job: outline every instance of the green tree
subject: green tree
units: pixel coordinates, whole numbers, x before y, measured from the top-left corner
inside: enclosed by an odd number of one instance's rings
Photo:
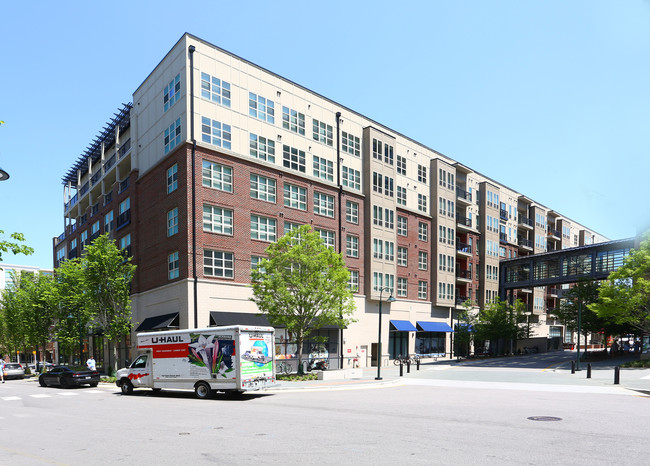
[[[4,289],[0,298],[0,326],[2,330],[2,356],[6,352],[13,354],[17,351],[25,352],[27,350],[28,330],[28,316],[30,303],[26,300],[27,296],[20,288],[20,274],[11,273],[12,280],[10,285]]]
[[[650,231],[646,231],[642,237],[639,248],[631,250],[630,254],[625,260],[623,265],[609,275],[608,280],[601,284],[598,301],[588,306],[593,310],[603,319],[614,324],[629,326],[639,333],[650,333]]]
[[[479,313],[474,325],[475,335],[475,340],[489,341],[496,345],[496,353],[502,353],[506,351],[505,342],[509,340],[516,340],[525,336],[526,329],[520,325],[525,310],[525,306],[519,299],[512,305],[498,299],[486,306]]]
[[[30,255],[35,251],[30,247],[19,243],[25,241],[24,235],[20,233],[12,233],[10,236],[11,240],[3,240],[4,231],[0,229],[0,263],[3,259],[2,254],[9,251],[15,255],[19,254]]]
[[[303,342],[317,330],[326,325],[334,325],[342,328],[355,320],[351,318],[355,308],[352,292],[348,289],[349,273],[340,254],[327,247],[317,232],[313,232],[309,226],[303,225],[280,238],[277,242],[270,245],[266,250],[268,258],[261,260],[257,267],[251,273],[254,301],[261,312],[267,316],[271,325],[285,327],[295,339],[297,345],[298,369],[302,373],[302,362]]]
[[[473,337],[473,331],[476,318],[473,310],[475,306],[473,302],[468,299],[463,304],[463,310],[458,313],[458,322],[455,327],[453,336],[454,340],[454,349],[457,356],[467,357],[470,353],[470,349]]]

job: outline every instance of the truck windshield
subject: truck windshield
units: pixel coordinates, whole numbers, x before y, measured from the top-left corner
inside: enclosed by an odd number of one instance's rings
[[[140,356],[135,360],[131,366],[131,368],[144,368],[146,367],[147,355],[144,355]]]

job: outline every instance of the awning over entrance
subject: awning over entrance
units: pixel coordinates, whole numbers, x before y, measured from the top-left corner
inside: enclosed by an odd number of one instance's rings
[[[259,315],[252,313],[240,312],[210,311],[210,325],[219,326],[241,325],[250,326],[263,326],[267,327],[270,326],[268,319],[265,315]]]
[[[446,323],[442,322],[437,322],[417,321],[416,323],[419,328],[423,331],[428,332],[451,332],[455,331]]]
[[[179,328],[179,313],[177,312],[163,315],[145,318],[141,324],[137,327],[136,331],[162,330],[175,329]]]
[[[406,331],[408,332],[413,331],[417,331],[416,327],[409,321],[405,320],[390,320],[390,323],[393,329],[399,331]]]

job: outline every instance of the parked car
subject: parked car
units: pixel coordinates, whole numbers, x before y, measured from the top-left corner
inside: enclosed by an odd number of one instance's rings
[[[40,372],[43,366],[43,363],[39,361],[37,364],[37,366],[33,363],[29,364],[28,366],[32,372],[36,372],[34,371]],[[45,365],[45,369],[46,371],[51,369],[55,365],[49,362],[45,362],[44,365]]]
[[[98,371],[92,371],[82,366],[77,367],[63,366],[57,366],[39,376],[39,384],[44,387],[53,385],[65,388],[87,384],[93,387],[97,386],[100,380],[100,376]]]
[[[25,376],[25,370],[20,363],[6,363],[4,371],[4,379],[23,379]]]

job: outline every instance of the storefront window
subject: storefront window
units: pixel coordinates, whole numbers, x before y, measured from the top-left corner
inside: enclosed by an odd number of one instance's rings
[[[421,355],[440,356],[444,355],[446,352],[446,333],[442,332],[423,332],[421,331],[416,333],[415,347],[416,353]]]
[[[399,355],[406,356],[408,355],[408,342],[409,332],[405,331],[391,331],[389,334],[389,355],[390,359],[396,359]]]

